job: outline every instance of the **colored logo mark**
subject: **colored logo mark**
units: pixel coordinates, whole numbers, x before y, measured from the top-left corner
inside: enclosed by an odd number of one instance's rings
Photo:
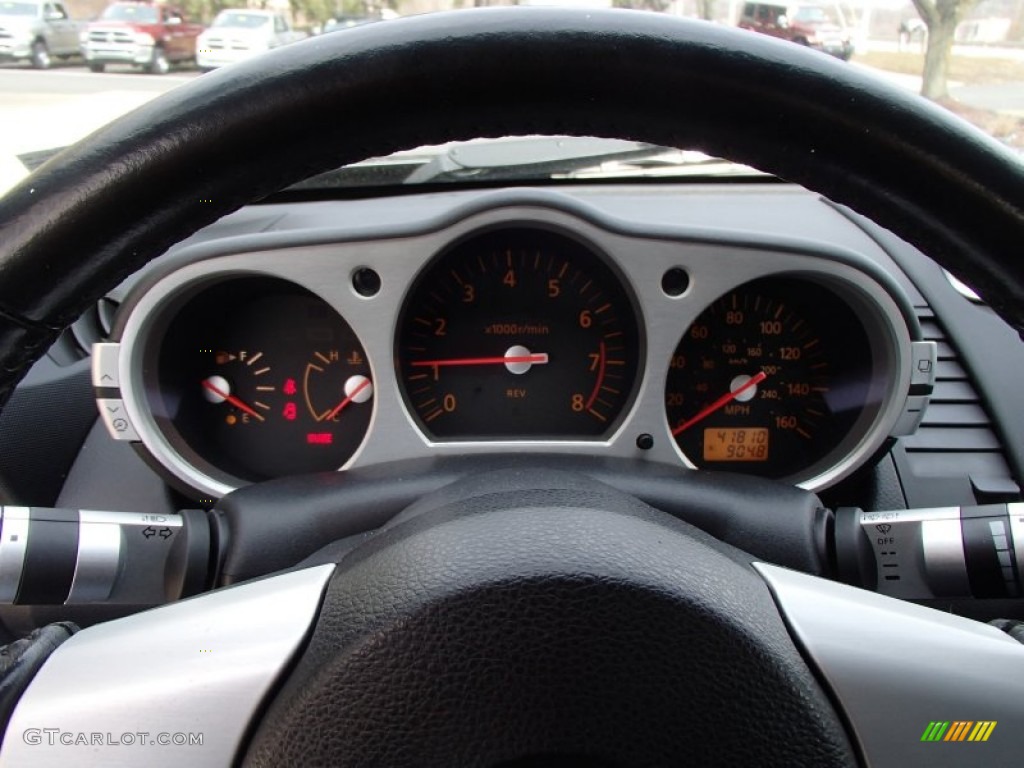
[[[956,742],[970,741],[975,742],[983,742],[988,740],[997,724],[997,721],[931,721],[920,738],[921,742],[935,742],[939,741]]]

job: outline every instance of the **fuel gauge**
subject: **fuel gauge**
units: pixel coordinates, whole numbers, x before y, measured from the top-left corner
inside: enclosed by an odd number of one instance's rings
[[[267,402],[276,389],[273,384],[261,383],[261,377],[266,377],[272,370],[264,358],[264,352],[250,353],[245,349],[235,352],[219,351],[213,356],[214,372],[199,382],[203,397],[211,404],[225,404],[228,410],[224,418],[227,425],[264,423],[272,407]]]
[[[364,350],[348,323],[324,300],[297,285],[279,279],[235,276],[230,279],[204,285],[180,302],[164,332],[155,364],[147,367],[147,376],[157,369],[149,397],[155,421],[176,455],[169,458],[231,487],[285,475],[339,469],[355,454],[367,434],[373,410],[371,370]]]

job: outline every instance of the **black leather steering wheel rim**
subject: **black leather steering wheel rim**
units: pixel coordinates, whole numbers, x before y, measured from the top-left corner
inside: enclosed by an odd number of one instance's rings
[[[695,148],[757,167],[820,192],[888,227],[974,286],[1013,326],[1024,328],[1024,266],[1014,253],[1024,231],[1024,165],[1000,145],[948,113],[819,53],[735,29],[640,12],[504,8],[454,12],[398,20],[313,39],[203,77],[155,100],[63,152],[0,200],[0,403],[63,328],[119,281],[180,240],[222,216],[298,180],[344,163],[418,145],[475,137],[533,133],[598,135]]]

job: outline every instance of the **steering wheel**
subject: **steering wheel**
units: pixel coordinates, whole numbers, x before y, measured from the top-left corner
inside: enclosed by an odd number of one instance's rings
[[[921,731],[933,717],[1021,718],[1022,649],[999,632],[765,564],[612,489],[556,472],[506,472],[477,477],[427,498],[334,563],[305,568],[81,631],[50,657],[15,713],[0,756],[13,764],[40,757],[25,732],[49,728],[73,734],[147,733],[113,746],[52,743],[54,758],[85,766],[153,737],[146,764],[229,764],[244,750],[244,765],[473,765],[490,766],[727,764],[850,765],[1010,759],[996,739],[983,755],[922,753]],[[980,292],[1014,327],[1024,328],[1024,268],[1015,253],[1024,233],[1024,168],[1016,157],[952,115],[815,52],[742,31],[652,14],[512,8],[438,14],[372,25],[307,41],[198,79],[157,99],[63,152],[0,201],[0,389],[3,399],[64,326],[130,273],[209,222],[316,172],[407,147],[480,137],[538,133],[606,136],[701,149],[796,181],[875,220],[925,251]],[[157,733],[203,732],[203,747],[158,742]],[[952,652],[960,662],[955,680],[937,673]]]

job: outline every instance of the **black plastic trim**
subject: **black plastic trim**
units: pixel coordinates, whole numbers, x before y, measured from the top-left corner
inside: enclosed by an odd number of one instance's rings
[[[1024,390],[1018,385],[1024,378],[1024,347],[1016,331],[990,309],[973,304],[954,290],[937,264],[891,232],[843,206],[835,206],[835,210],[855,224],[873,240],[899,265],[932,308],[939,308],[935,318],[946,334],[971,383],[977,390],[983,406],[991,415],[990,424],[997,434],[1003,451],[1018,484],[1024,476],[1024,430],[1015,429],[1024,410]],[[943,355],[940,347],[940,368]]]
[[[15,602],[22,605],[54,605],[64,603],[70,592],[76,569],[79,539],[79,527],[77,510],[41,510],[32,509],[30,513],[28,540],[21,580]]]
[[[422,497],[467,476],[502,469],[515,469],[527,475],[545,469],[558,469],[592,478],[695,526],[714,537],[765,560],[810,573],[827,575],[831,571],[822,538],[821,503],[815,494],[783,483],[749,476],[691,470],[636,461],[560,455],[505,456],[481,455],[399,461],[340,473],[327,473],[284,478],[242,488],[222,498],[214,512],[218,527],[230,529],[230,538],[221,549],[223,560],[220,584],[229,584],[293,566],[330,543],[376,529]]]

